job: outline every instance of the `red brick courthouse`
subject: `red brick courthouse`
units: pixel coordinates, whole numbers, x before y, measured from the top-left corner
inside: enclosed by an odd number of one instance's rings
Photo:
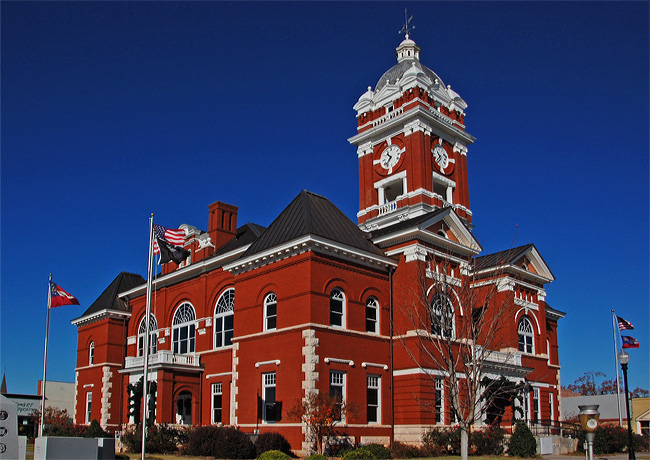
[[[474,340],[460,333],[476,311],[503,302],[509,305],[500,319],[498,337],[484,364],[485,375],[527,385],[517,416],[535,424],[554,425],[558,421],[560,370],[558,358],[557,321],[565,315],[546,304],[545,286],[555,279],[535,246],[531,244],[490,255],[481,255],[481,247],[473,236],[467,170],[469,146],[476,140],[465,129],[465,101],[419,60],[420,48],[407,37],[396,50],[397,62],[353,105],[357,113],[357,134],[348,140],[357,150],[359,170],[359,208],[357,225],[325,197],[302,190],[267,228],[249,222],[238,226],[236,206],[217,201],[208,206],[207,231],[184,225],[190,258],[179,267],[167,263],[153,284],[149,380],[156,382],[155,416],[158,423],[191,425],[232,424],[247,432],[282,432],[296,451],[305,448],[304,426],[287,414],[309,392],[335,394],[361,408],[347,415],[340,426],[358,442],[419,441],[423,430],[433,425],[453,425],[455,414],[451,409],[448,372],[431,366],[414,345],[419,336],[439,334],[463,343]],[[75,423],[89,423],[93,418],[112,430],[129,423],[127,385],[136,383],[143,375],[146,282],[141,276],[122,272],[79,319],[72,321],[78,328]],[[466,304],[461,291],[473,290],[480,299],[491,288],[496,294],[486,306]],[[408,313],[422,290],[426,298],[418,326]],[[449,313],[450,326],[437,328],[435,318]],[[492,420],[484,413],[478,425]]]

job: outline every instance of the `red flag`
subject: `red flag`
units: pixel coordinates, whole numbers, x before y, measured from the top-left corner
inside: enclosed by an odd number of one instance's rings
[[[65,305],[79,305],[78,300],[73,296],[64,290],[56,284],[50,281],[50,303],[49,308],[59,307]]]
[[[622,348],[639,348],[639,343],[637,340],[630,336],[623,336],[621,337],[622,341]]]

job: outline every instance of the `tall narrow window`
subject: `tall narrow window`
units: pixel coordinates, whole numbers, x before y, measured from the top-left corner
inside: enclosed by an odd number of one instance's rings
[[[87,392],[86,397],[85,418],[85,422],[86,424],[90,424],[92,420],[91,416],[92,396],[92,392]]]
[[[186,302],[179,306],[174,316],[172,325],[173,333],[172,331],[173,351],[174,354],[181,354],[194,353],[195,349],[195,343],[196,315],[193,307],[190,303]]]
[[[441,378],[435,378],[435,422],[438,424],[444,424],[444,380]]]
[[[232,342],[234,330],[234,314],[235,292],[234,288],[229,288],[222,293],[218,300],[215,308],[214,325],[214,347],[219,348],[232,345]]]
[[[330,386],[329,393],[331,398],[337,401],[338,409],[335,415],[336,419],[340,421],[344,419],[342,408],[345,401],[345,372],[335,371],[330,371]]]
[[[330,296],[330,325],[335,326],[345,327],[345,296],[342,290],[338,289],[332,289]]]
[[[526,353],[534,353],[533,334],[533,330],[532,325],[529,319],[525,316],[520,319],[518,326],[518,337],[519,351]]]
[[[379,333],[378,321],[379,315],[379,305],[377,299],[372,297],[367,300],[366,305],[366,331],[373,333]]]
[[[534,387],[533,390],[533,422],[537,423],[541,418],[540,395],[540,390],[538,387]]]
[[[554,418],[554,400],[553,393],[549,391],[549,404],[550,408],[549,412],[550,424],[552,427],[555,423]]]
[[[149,321],[149,355],[154,355],[157,351],[157,323],[154,315],[152,314]],[[139,326],[138,333],[138,349],[137,356],[144,356],[144,341],[146,333],[146,315],[141,321]]]
[[[274,293],[270,293],[265,297],[264,306],[264,319],[265,330],[275,330],[277,325],[277,298]]]
[[[212,424],[222,423],[222,383],[213,383],[212,386]]]
[[[436,291],[431,302],[430,319],[431,317],[431,333],[437,335],[444,337],[454,337],[454,321],[453,308],[449,299],[446,295]]]
[[[367,423],[380,423],[380,377],[375,375],[367,375]]]
[[[94,341],[92,341],[89,346],[89,365],[93,365],[94,363],[94,354],[95,348]]]
[[[263,381],[262,383],[263,387],[262,416],[262,420],[265,422],[276,422],[276,372],[266,373],[262,374]]]

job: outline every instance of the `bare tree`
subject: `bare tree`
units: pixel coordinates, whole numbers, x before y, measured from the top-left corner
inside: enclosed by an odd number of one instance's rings
[[[514,313],[513,293],[503,286],[507,281],[501,268],[483,271],[474,266],[470,258],[461,259],[456,255],[434,256],[429,252],[426,262],[419,261],[416,279],[411,283],[403,283],[402,302],[396,308],[396,314],[401,316],[395,320],[396,334],[410,358],[421,370],[434,398],[418,398],[418,404],[434,412],[442,406],[437,400],[436,385],[440,386],[441,372],[446,381],[451,403],[451,417],[459,425],[461,433],[461,459],[467,460],[469,451],[469,435],[474,424],[496,401],[512,401],[514,394],[521,388],[511,385],[504,385],[504,379],[486,378],[489,372],[498,375],[498,369],[516,369],[515,350],[512,346],[512,320],[508,321],[506,317]]]

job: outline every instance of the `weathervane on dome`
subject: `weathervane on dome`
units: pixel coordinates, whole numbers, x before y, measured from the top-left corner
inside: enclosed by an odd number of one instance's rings
[[[399,34],[404,33],[405,35],[405,39],[409,39],[409,31],[415,30],[415,26],[409,27],[410,23],[413,18],[412,14],[409,18],[408,15],[408,11],[405,7],[405,23],[403,24],[402,29],[398,32]]]

